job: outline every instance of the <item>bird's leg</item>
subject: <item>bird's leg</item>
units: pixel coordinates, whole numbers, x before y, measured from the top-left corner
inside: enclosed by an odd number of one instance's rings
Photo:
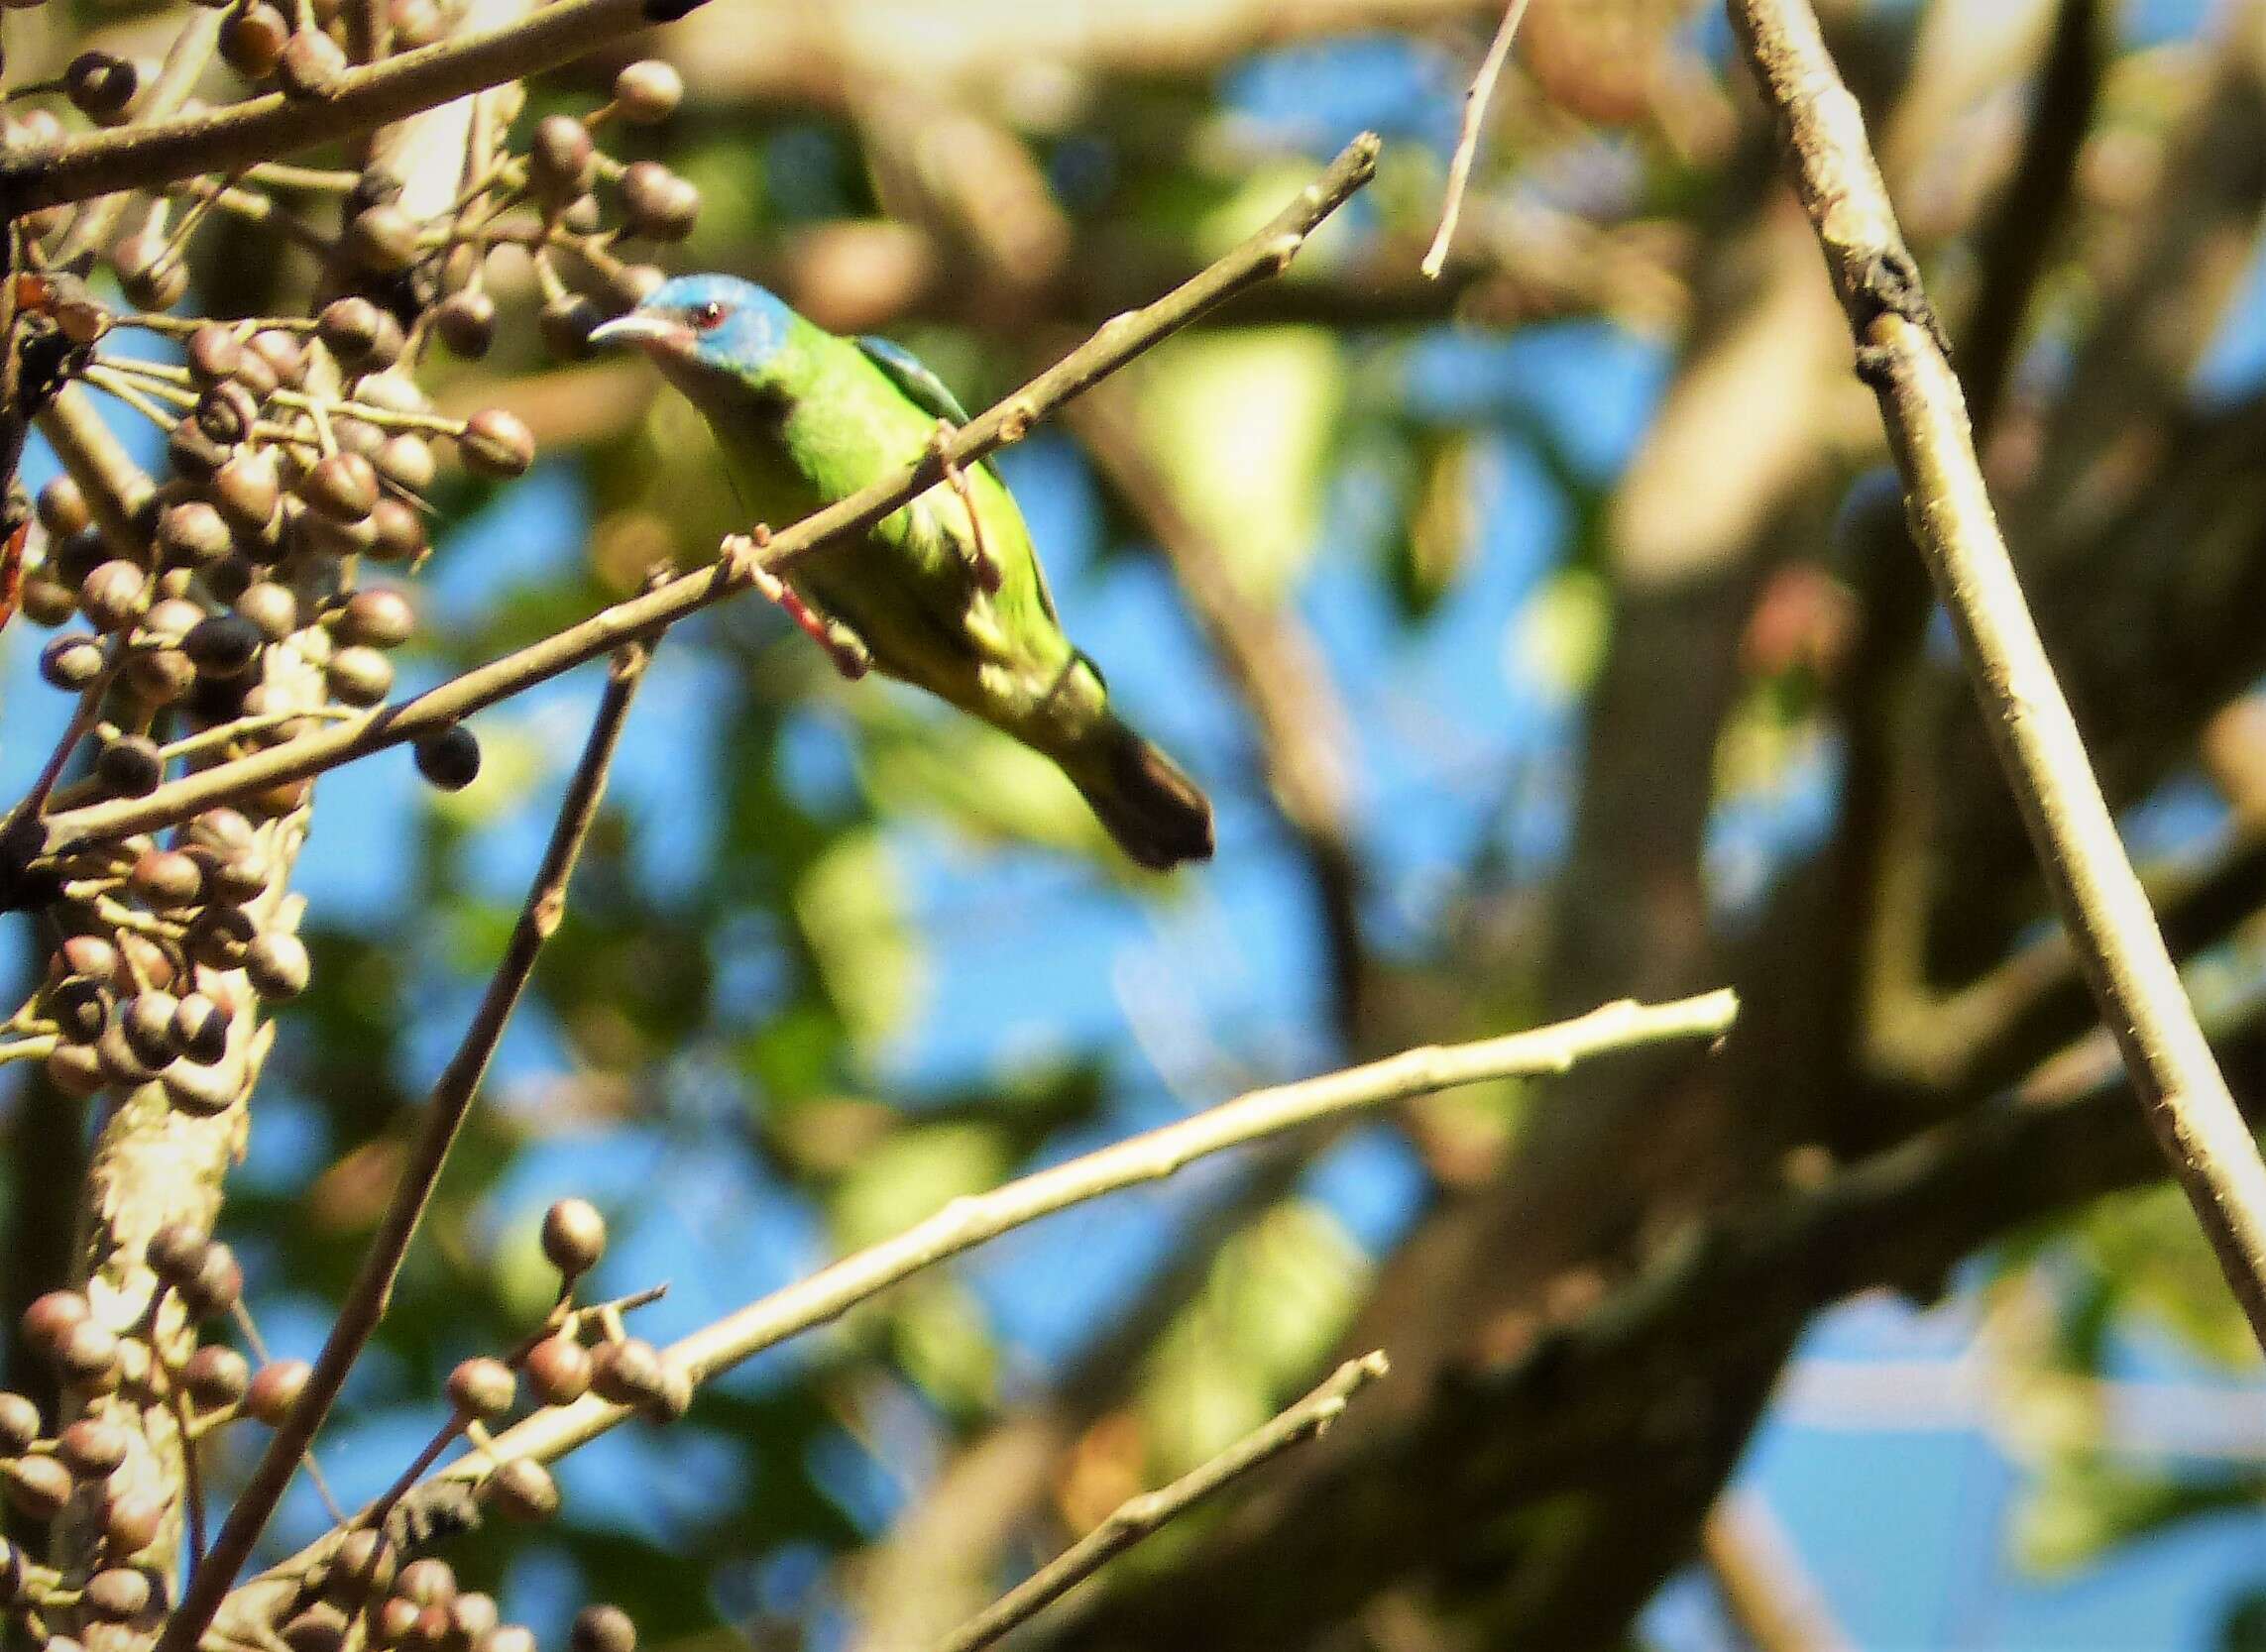
[[[749,534],[729,536],[723,547],[731,572],[745,579],[758,593],[781,609],[826,652],[842,676],[852,682],[861,678],[872,668],[871,650],[850,626],[816,608],[761,562],[761,553],[771,541],[767,524],[757,523]]]
[[[957,495],[968,517],[970,535],[966,541],[954,541],[979,588],[989,594],[998,593],[1002,582],[1001,570],[986,546],[983,526],[971,487],[960,466],[949,457],[948,448],[958,429],[950,420],[940,418],[931,439],[931,450],[935,453],[947,482]]]

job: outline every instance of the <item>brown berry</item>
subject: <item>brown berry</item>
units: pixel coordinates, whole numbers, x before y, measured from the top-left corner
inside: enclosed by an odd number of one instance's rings
[[[225,1054],[232,1017],[219,1005],[202,993],[192,993],[178,1000],[172,1032],[181,1056],[192,1062],[206,1065],[217,1061]]]
[[[309,505],[334,522],[347,523],[366,518],[379,496],[376,471],[369,459],[357,453],[343,452],[330,455],[317,462],[309,471],[299,490]]]
[[[382,703],[392,688],[395,668],[382,652],[365,644],[338,648],[327,665],[327,684],[335,697],[350,706],[369,707]]]
[[[287,586],[262,580],[249,586],[235,599],[235,611],[254,626],[263,638],[269,641],[280,641],[298,627],[297,598]]]
[[[288,1359],[270,1362],[260,1368],[251,1379],[245,1395],[245,1411],[255,1419],[271,1427],[279,1426],[289,1413],[311,1377],[311,1368],[303,1360]]]
[[[484,1495],[510,1518],[532,1522],[548,1519],[557,1513],[561,1499],[555,1480],[545,1467],[531,1458],[521,1457],[509,1460],[494,1471],[483,1487]]]
[[[230,1310],[241,1298],[243,1286],[242,1270],[229,1246],[215,1242],[207,1246],[193,1273],[175,1286],[185,1308],[194,1319],[210,1319]]]
[[[116,1387],[119,1377],[120,1349],[117,1337],[105,1327],[89,1319],[74,1327],[65,1340],[57,1364],[65,1386],[92,1392],[106,1392]]]
[[[85,1583],[83,1600],[90,1614],[99,1619],[115,1622],[125,1622],[138,1616],[150,1606],[153,1592],[150,1577],[140,1570],[116,1566],[96,1573]]]
[[[398,564],[412,562],[426,550],[428,542],[422,518],[415,508],[399,498],[386,496],[379,500],[370,519],[374,538],[369,554],[380,561]]]
[[[169,910],[197,904],[203,893],[204,877],[202,867],[196,859],[179,850],[152,848],[138,858],[129,875],[130,887],[135,895],[154,909]]]
[[[52,1458],[24,1457],[0,1464],[0,1485],[10,1504],[30,1519],[44,1521],[56,1518],[69,1502],[74,1484],[67,1470]]]
[[[138,1063],[153,1071],[164,1067],[179,1053],[175,1022],[178,1004],[172,995],[157,988],[136,995],[125,1003],[120,1019],[121,1031]]]
[[[81,1044],[60,1046],[43,1061],[43,1069],[49,1081],[63,1095],[78,1098],[90,1097],[103,1088],[106,1081],[99,1059],[89,1046]]]
[[[644,1406],[659,1397],[664,1379],[659,1354],[651,1344],[635,1337],[604,1345],[595,1353],[592,1387],[603,1398],[615,1404]]]
[[[40,1437],[42,1429],[41,1415],[38,1406],[24,1394],[0,1389],[0,1457],[21,1455]]]
[[[143,796],[155,790],[162,780],[164,765],[155,742],[142,735],[122,735],[105,743],[95,758],[95,775],[107,791],[116,796]]]
[[[592,1203],[576,1196],[557,1200],[546,1210],[541,1231],[541,1246],[546,1259],[568,1280],[576,1279],[596,1265],[605,1252],[609,1234],[604,1217]]]
[[[586,1607],[574,1618],[570,1634],[570,1652],[635,1652],[637,1640],[634,1624],[620,1607],[607,1603],[597,1603]]]
[[[533,461],[535,446],[532,434],[517,416],[502,408],[490,408],[473,413],[458,444],[467,467],[479,475],[501,478],[511,478],[523,475]]]
[[[44,680],[57,689],[72,692],[83,690],[102,674],[107,652],[93,636],[73,632],[55,636],[44,646],[41,656],[41,672]]]
[[[280,87],[286,96],[305,99],[323,98],[335,91],[347,73],[348,63],[343,48],[320,29],[304,28],[294,31],[284,45],[276,66]]]
[[[73,1477],[82,1481],[104,1479],[124,1465],[129,1449],[129,1441],[125,1428],[100,1418],[83,1417],[63,1428],[57,1439],[57,1457]]]
[[[457,1583],[453,1569],[445,1562],[431,1557],[414,1561],[401,1568],[393,1588],[394,1596],[419,1606],[446,1605],[457,1597]]]
[[[234,1404],[246,1396],[251,1378],[249,1367],[243,1356],[233,1349],[218,1345],[204,1345],[195,1351],[182,1368],[182,1383],[198,1407],[204,1410],[218,1410]]]
[[[554,1334],[533,1344],[524,1363],[524,1371],[536,1399],[544,1405],[563,1405],[580,1398],[589,1388],[594,1365],[590,1353],[570,1335]]]
[[[620,186],[628,233],[654,241],[671,242],[685,238],[697,224],[701,201],[698,189],[686,179],[658,162],[639,161],[624,168]]]
[[[274,449],[262,447],[237,452],[220,467],[210,482],[213,504],[231,527],[242,533],[257,533],[267,528],[275,519],[282,495],[280,468]]]
[[[243,966],[253,987],[264,1000],[277,1001],[292,998],[305,990],[310,978],[311,966],[306,947],[296,935],[281,931],[269,931],[259,936],[246,950]]]
[[[333,630],[341,641],[351,644],[363,644],[383,649],[397,647],[410,639],[415,629],[415,613],[404,594],[392,587],[370,587],[355,594],[338,614]]]
[[[227,519],[215,505],[198,498],[170,505],[159,518],[157,547],[168,568],[207,569],[228,557],[235,548]],[[223,473],[240,461],[232,461],[222,467]],[[219,473],[215,474],[214,487],[219,488]]]
[[[124,117],[139,88],[140,77],[132,61],[99,50],[81,53],[67,66],[63,75],[65,94],[80,111],[97,124],[109,125]]]
[[[680,73],[669,63],[656,59],[642,59],[629,63],[617,74],[613,87],[613,100],[624,119],[636,124],[650,124],[665,120],[676,111],[684,96],[684,85]]]
[[[376,274],[397,274],[409,268],[417,256],[418,222],[398,203],[383,202],[363,208],[348,221],[344,241],[346,250],[359,266]]]
[[[433,311],[433,326],[442,342],[454,355],[475,361],[485,356],[493,345],[496,326],[496,305],[485,291],[467,289],[451,295]]]
[[[399,432],[386,438],[371,457],[380,476],[397,487],[420,494],[432,484],[436,469],[431,445],[424,437],[412,432]]]
[[[345,1612],[335,1603],[319,1601],[288,1619],[282,1632],[282,1639],[288,1652],[341,1652],[348,1638],[349,1620]]]
[[[222,26],[218,47],[225,61],[248,80],[262,81],[276,70],[290,37],[290,27],[282,11],[266,0],[256,0],[233,11]]]
[[[209,385],[235,378],[245,354],[242,342],[232,330],[217,323],[206,323],[191,333],[185,353],[187,366],[192,377],[199,385]]]
[[[552,207],[562,205],[588,189],[596,173],[596,152],[590,133],[581,121],[564,115],[551,115],[539,121],[533,132],[527,155],[529,184],[538,200]]]
[[[150,1547],[156,1540],[163,1524],[168,1502],[156,1493],[131,1492],[110,1500],[104,1516],[104,1536],[110,1555],[120,1558],[132,1556]]]
[[[77,483],[66,474],[56,477],[42,488],[37,497],[35,507],[38,519],[52,537],[61,538],[91,527],[91,511]]]
[[[499,1360],[483,1356],[464,1360],[452,1372],[447,1382],[447,1391],[450,1399],[460,1413],[479,1420],[492,1421],[508,1413],[515,1401],[516,1379],[510,1367]]]
[[[354,1607],[391,1588],[398,1561],[394,1545],[375,1529],[364,1527],[349,1532],[338,1545],[325,1572],[321,1586],[324,1597],[343,1606]]]
[[[79,606],[95,629],[106,632],[117,630],[138,616],[148,601],[149,581],[143,570],[133,562],[114,558],[95,567],[80,585]]]

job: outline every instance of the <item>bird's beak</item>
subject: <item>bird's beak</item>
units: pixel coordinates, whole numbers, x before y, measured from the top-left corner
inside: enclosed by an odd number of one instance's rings
[[[680,322],[658,315],[633,311],[595,327],[587,337],[593,345],[625,342],[647,347],[682,351],[689,349],[695,339],[692,330]]]

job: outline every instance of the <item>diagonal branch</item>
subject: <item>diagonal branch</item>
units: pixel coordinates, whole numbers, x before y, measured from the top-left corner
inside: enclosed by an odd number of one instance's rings
[[[2186,1191],[2256,1335],[2266,1346],[2266,1170],[2195,1017],[2089,763],[2083,742],[2029,614],[1983,485],[1958,381],[1873,160],[1857,103],[1838,76],[1806,0],[1733,0],[1732,11],[1754,69],[1782,124],[1802,195],[1859,345],[1859,372],[1873,385],[1906,493],[1912,532],[1953,619],[1994,739],[2058,907],[2163,1151]]]
[[[1045,1216],[1109,1193],[1167,1177],[1197,1158],[1251,1144],[1323,1120],[1451,1087],[1505,1076],[1558,1074],[1601,1054],[1722,1038],[1737,1019],[1738,1001],[1729,990],[1649,1006],[1622,1000],[1570,1021],[1471,1044],[1423,1047],[1314,1078],[1250,1092],[1209,1110],[1020,1178],[982,1195],[958,1199],[919,1224],[765,1296],[676,1342],[666,1354],[697,1383],[842,1314],[915,1273]],[[518,1456],[552,1462],[629,1419],[636,1411],[588,1394],[568,1404],[539,1410],[496,1437],[486,1451],[460,1459],[419,1488],[429,1493],[479,1481],[497,1465]],[[275,1581],[302,1578],[326,1556],[335,1532],[239,1591],[249,1605]]]
[[[167,824],[269,786],[314,775],[390,746],[423,736],[631,640],[655,634],[685,616],[747,589],[766,571],[772,573],[877,523],[942,480],[945,463],[966,467],[1025,435],[1033,424],[1219,303],[1285,270],[1311,231],[1373,176],[1379,141],[1364,133],[1269,224],[1190,280],[1145,308],[1112,318],[1060,363],[963,427],[921,461],[771,535],[761,558],[729,555],[529,646],[464,674],[423,695],[172,782],[137,799],[120,799],[58,813],[48,821],[50,847],[81,839],[108,839]],[[562,0],[562,6],[619,4],[619,0]]]
[[[1223,1452],[1163,1488],[1131,1497],[1068,1550],[938,1644],[935,1652],[975,1652],[998,1641],[1110,1561],[1191,1507],[1295,1446],[1319,1435],[1342,1413],[1354,1395],[1390,1371],[1386,1356],[1380,1351],[1344,1363],[1309,1394]]]
[[[620,653],[515,929],[455,1053],[433,1086],[422,1125],[376,1234],[305,1385],[232,1505],[228,1519],[194,1573],[158,1645],[158,1652],[182,1652],[194,1646],[218,1609],[364,1348],[386,1312],[398,1272],[482,1079],[545,942],[562,922],[569,880],[605,792],[607,775],[649,651],[634,643]]]

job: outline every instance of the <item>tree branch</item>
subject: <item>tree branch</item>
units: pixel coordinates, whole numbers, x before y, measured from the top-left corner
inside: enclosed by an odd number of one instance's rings
[[[225,173],[360,134],[496,84],[554,68],[634,31],[680,19],[704,0],[553,0],[511,27],[442,42],[347,71],[327,96],[298,98],[271,92],[211,111],[152,124],[92,133],[53,147],[0,153],[0,218],[130,189],[152,187],[202,173]]]
[[[1858,342],[1860,372],[1873,385],[1906,492],[1913,533],[1955,622],[1998,748],[2053,892],[2151,1122],[2262,1345],[2266,1347],[2266,1170],[2198,1025],[2085,754],[2085,748],[2026,607],[1982,480],[1961,391],[1909,251],[1905,249],[1853,98],[1838,77],[1805,0],[1733,0],[1733,14],[1755,71],[1784,126],[1800,188]]]
[[[1303,1081],[1253,1091],[1199,1114],[1017,1179],[982,1195],[959,1199],[914,1227],[766,1296],[677,1341],[666,1353],[698,1383],[795,1335],[827,1323],[910,1275],[1040,1218],[1096,1197],[1170,1176],[1192,1160],[1343,1114],[1455,1086],[1509,1076],[1559,1073],[1600,1054],[1723,1037],[1737,1018],[1737,997],[1723,990],[1668,1004],[1614,1003],[1567,1022],[1467,1045],[1423,1047]],[[629,1419],[634,1411],[587,1394],[574,1402],[536,1412],[496,1437],[486,1451],[459,1459],[419,1489],[429,1493],[480,1480],[498,1464],[518,1456],[551,1462]],[[238,1592],[247,1596],[278,1577],[302,1577],[336,1539],[334,1533]]]
[[[1387,1357],[1380,1351],[1346,1362],[1305,1397],[1217,1456],[1163,1488],[1130,1498],[1066,1552],[939,1643],[935,1652],[974,1652],[1001,1639],[1110,1561],[1191,1507],[1295,1446],[1322,1433],[1360,1390],[1389,1372]]]
[[[1457,145],[1452,155],[1437,231],[1419,266],[1424,275],[1435,279],[1442,274],[1457,225],[1492,94],[1529,1],[1511,0],[1464,100]]]
[[[964,426],[921,461],[772,535],[760,559],[731,555],[419,696],[285,743],[182,777],[138,799],[118,799],[58,813],[48,820],[50,848],[83,839],[107,839],[164,825],[268,786],[303,778],[431,732],[630,640],[655,634],[673,622],[752,586],[761,571],[775,572],[880,521],[942,479],[945,463],[966,467],[1027,433],[1032,424],[1221,302],[1285,270],[1311,231],[1372,177],[1379,143],[1364,133],[1268,225],[1182,286],[1143,309],[1116,316],[1063,361]],[[560,0],[560,6],[613,6],[623,0]]]
[[[608,773],[648,653],[642,644],[631,644],[618,657],[516,926],[457,1049],[433,1086],[420,1129],[382,1220],[301,1394],[267,1446],[158,1642],[158,1652],[183,1652],[194,1645],[215,1614],[389,1304],[397,1274],[487,1068],[544,944],[563,920],[568,882],[603,798]]]

